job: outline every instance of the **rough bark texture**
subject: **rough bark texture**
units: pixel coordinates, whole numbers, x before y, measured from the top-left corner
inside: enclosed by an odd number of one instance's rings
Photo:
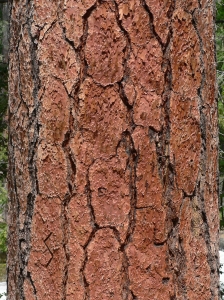
[[[3,24],[2,31],[3,29],[2,39],[1,44],[2,42],[2,48],[3,62],[8,63],[8,59],[9,45],[9,4],[7,3],[3,3],[5,4],[0,4],[2,8],[2,16]]]
[[[88,0],[13,0],[11,7],[9,134],[9,193],[8,300],[110,300],[218,300],[218,225],[217,170],[217,105],[215,97],[214,0],[110,0],[106,1]]]

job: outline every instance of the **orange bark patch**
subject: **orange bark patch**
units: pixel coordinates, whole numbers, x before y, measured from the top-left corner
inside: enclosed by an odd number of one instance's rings
[[[96,0],[87,0],[81,1],[79,0],[74,2],[73,0],[68,0],[64,2],[63,16],[62,18],[63,22],[62,23],[65,30],[66,37],[71,41],[75,43],[74,44],[76,48],[80,45],[81,39],[84,33],[84,19],[83,17],[86,13],[88,9],[89,9],[95,4]]]
[[[128,171],[126,171],[126,167],[127,157],[124,157],[124,159],[114,158],[108,161],[97,161],[91,166],[90,173],[90,186],[92,193],[92,204],[95,214],[97,224],[102,227],[106,226],[115,227],[120,233],[121,240],[124,242],[129,223],[130,201],[130,181],[129,183],[130,176]]]
[[[86,80],[81,87],[79,107],[77,111],[77,121],[79,126],[79,130],[72,141],[72,151],[74,151],[75,156],[78,156],[80,161],[84,162],[85,164],[90,165],[94,159],[107,157],[116,154],[116,148],[121,138],[122,133],[127,127],[126,119],[127,117],[127,110],[120,98],[117,85],[105,88],[100,87],[91,80]]]
[[[164,243],[166,238],[165,229],[165,215],[163,209],[159,211],[152,208],[145,209],[137,209],[135,229],[132,238],[132,240],[128,246],[126,251],[129,263],[129,267],[130,287],[136,297],[140,299],[148,299],[149,296],[152,300],[160,299],[164,300],[169,299],[174,292],[173,287],[172,273],[167,269],[167,244]]]
[[[137,179],[136,177],[137,197],[137,207],[154,207],[161,208],[162,202],[163,201],[162,197],[163,195],[161,179],[159,176],[159,172],[157,159],[155,143],[150,143],[149,135],[147,128],[146,130],[138,128],[134,131],[133,135],[133,139],[135,144],[136,149],[140,152],[138,153],[139,157],[138,162],[136,173]],[[144,137],[144,143],[142,141]]]
[[[78,80],[78,76],[80,67],[77,61],[76,55],[74,55],[74,51],[70,45],[63,39],[62,34],[62,29],[56,24],[47,32],[42,42],[41,47],[39,53],[39,59],[41,64],[40,69],[40,75],[43,81],[42,86],[42,91],[47,83],[52,84],[50,77],[52,76],[55,78],[60,79],[66,88],[69,94],[72,90]],[[59,91],[56,87],[54,91]]]
[[[179,95],[172,93],[170,107],[171,132],[170,141],[170,148],[171,160],[175,168],[178,187],[184,191],[189,195],[194,191],[199,173],[199,168],[201,145],[200,117],[198,106],[197,98],[191,99],[182,99]]]
[[[88,256],[88,260],[84,271],[86,279],[89,285],[89,296],[91,300],[99,300],[101,299],[108,300],[112,298],[115,299],[122,300],[122,256],[119,250],[119,243],[114,235],[113,230],[109,229],[100,229],[96,234],[92,241],[89,245],[87,250]]]
[[[126,41],[123,34],[117,24],[116,15],[115,17],[114,8],[111,2],[104,2],[93,12],[89,18],[88,27],[89,27],[87,40],[85,50],[85,54],[88,65],[88,73],[92,76],[95,81],[105,86],[117,82],[121,80],[123,76],[123,63],[124,55],[123,51],[126,45]]]

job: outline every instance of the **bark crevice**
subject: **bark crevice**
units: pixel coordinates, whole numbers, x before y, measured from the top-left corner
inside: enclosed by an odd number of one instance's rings
[[[198,179],[196,191],[200,198],[200,202],[201,216],[204,223],[204,229],[205,241],[207,249],[208,264],[209,264],[211,276],[211,289],[210,287],[211,295],[211,300],[216,299],[216,295],[215,290],[217,285],[216,278],[212,275],[217,271],[218,267],[214,259],[213,252],[211,248],[211,239],[210,234],[209,223],[206,212],[204,194],[205,193],[204,186],[206,183],[206,171],[207,151],[207,132],[208,128],[207,124],[205,110],[207,105],[204,103],[203,90],[205,86],[206,82],[206,75],[204,59],[205,54],[203,40],[200,33],[198,29],[197,19],[195,14],[200,12],[202,6],[199,0],[199,9],[195,9],[192,15],[192,23],[194,27],[198,37],[200,48],[200,61],[201,73],[202,77],[200,86],[198,89],[199,104],[200,118],[200,125],[202,143],[201,152],[201,178]]]

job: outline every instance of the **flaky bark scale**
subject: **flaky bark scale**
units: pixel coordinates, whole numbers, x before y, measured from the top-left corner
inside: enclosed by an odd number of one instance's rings
[[[217,105],[215,97],[214,14],[214,1],[111,0],[107,1],[60,1],[23,0],[11,2],[11,26],[9,80],[9,183],[8,300],[28,299],[83,300],[91,299],[142,300],[187,300],[218,300],[218,194],[217,177],[218,171]]]

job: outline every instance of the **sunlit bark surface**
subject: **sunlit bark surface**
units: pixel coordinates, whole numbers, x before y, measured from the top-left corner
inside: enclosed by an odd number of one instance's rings
[[[218,300],[218,253],[217,140],[217,105],[215,96],[214,15],[214,1],[210,0],[110,0],[106,1],[88,0],[22,0],[11,2],[11,24],[9,80],[9,185],[8,300],[176,300]]]

